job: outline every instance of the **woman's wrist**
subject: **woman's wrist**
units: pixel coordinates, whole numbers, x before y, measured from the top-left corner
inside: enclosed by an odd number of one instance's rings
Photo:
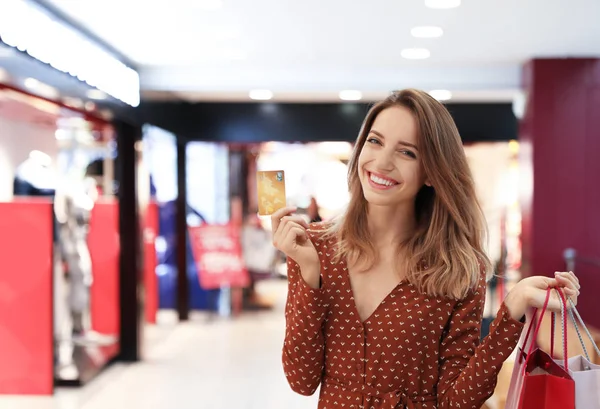
[[[320,288],[320,262],[314,263],[299,265],[301,274],[302,277],[308,286],[314,289]]]
[[[529,300],[526,288],[522,288],[517,285],[507,294],[504,303],[512,319],[517,321],[521,321],[525,315],[527,311],[529,304]]]

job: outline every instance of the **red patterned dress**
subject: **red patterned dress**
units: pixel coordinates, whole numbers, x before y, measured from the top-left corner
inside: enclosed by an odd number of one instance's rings
[[[497,375],[504,361],[516,346],[524,324],[511,318],[506,306],[502,304],[488,336],[480,344],[480,334],[486,287],[483,274],[478,288],[461,301],[430,297],[420,293],[408,282],[402,282],[388,294],[371,316],[362,323],[355,305],[348,272],[345,261],[333,262],[335,239],[324,239],[319,225],[312,225],[309,234],[320,256],[322,285],[320,289],[313,289],[305,283],[295,262],[288,258],[288,295],[286,307],[286,331],[283,352],[283,367],[290,386],[297,393],[311,396],[321,384],[318,409],[444,409],[448,408],[479,409],[494,391]]]

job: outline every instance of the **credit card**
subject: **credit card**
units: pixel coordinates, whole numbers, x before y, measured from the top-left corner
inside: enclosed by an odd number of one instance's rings
[[[274,171],[257,171],[257,178],[258,202],[258,214],[262,216],[269,215],[286,206],[285,178],[285,174],[283,170],[276,170]]]

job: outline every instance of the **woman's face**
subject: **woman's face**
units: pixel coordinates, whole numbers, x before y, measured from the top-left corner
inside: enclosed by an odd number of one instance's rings
[[[393,106],[385,109],[378,114],[366,139],[358,161],[358,172],[364,196],[369,204],[380,206],[394,206],[407,203],[414,203],[417,193],[426,182],[418,148],[418,127],[416,119],[407,108],[400,106]]]

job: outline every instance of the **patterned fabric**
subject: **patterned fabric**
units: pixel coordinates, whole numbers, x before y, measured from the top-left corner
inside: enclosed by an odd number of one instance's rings
[[[502,305],[487,337],[480,343],[480,332],[486,289],[485,279],[483,275],[477,289],[464,299],[459,301],[432,297],[419,293],[412,284],[404,281],[388,294],[370,317],[361,323],[355,304],[345,261],[334,263],[335,240],[323,238],[321,225],[311,225],[310,236],[320,256],[322,286],[318,289],[311,289],[303,280],[298,265],[288,258],[288,295],[286,307],[286,331],[283,352],[283,365],[285,374],[292,389],[299,394],[312,395],[321,384],[318,409],[386,409],[401,408],[444,409],[448,408],[479,409],[494,391],[499,370],[518,342],[524,323],[512,319],[505,305]]]

